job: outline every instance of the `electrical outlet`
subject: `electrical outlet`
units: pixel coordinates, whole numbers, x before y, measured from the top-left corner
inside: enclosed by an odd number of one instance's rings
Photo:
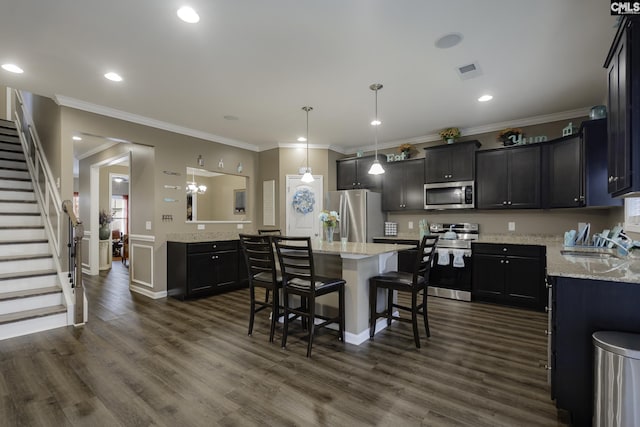
[[[515,223],[516,222],[508,222],[508,230],[511,231],[515,231],[516,228]]]
[[[237,229],[243,229],[243,224],[239,223],[238,225],[237,223]]]
[[[146,221],[145,226],[146,230],[151,230],[152,226],[152,225],[151,221]]]
[[[408,224],[408,229],[410,229],[410,230],[414,228],[414,224],[413,221],[409,221]]]
[[[205,228],[205,224],[197,224],[197,229],[200,230],[204,230]]]

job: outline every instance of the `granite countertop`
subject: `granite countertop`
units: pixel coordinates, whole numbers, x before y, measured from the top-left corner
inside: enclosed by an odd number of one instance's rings
[[[312,248],[314,253],[342,255],[372,256],[409,249],[415,249],[414,245],[376,243],[357,243],[349,242],[343,243],[336,241],[329,243],[325,241],[312,240]]]
[[[484,243],[527,244],[546,246],[547,258],[547,275],[552,276],[569,277],[585,279],[632,283],[640,283],[640,253],[632,253],[628,256],[601,258],[578,255],[562,255],[560,250],[564,249],[562,236],[548,235],[519,235],[509,234],[481,235],[477,242]],[[599,249],[603,252],[617,254],[615,250]],[[578,248],[578,250],[585,250],[589,252],[594,252],[588,248],[584,249]]]

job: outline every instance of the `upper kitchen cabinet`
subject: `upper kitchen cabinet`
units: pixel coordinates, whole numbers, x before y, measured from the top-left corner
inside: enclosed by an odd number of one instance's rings
[[[504,209],[541,208],[541,144],[535,144],[480,151],[476,155],[476,179],[477,209]]]
[[[366,156],[364,157],[356,157],[337,160],[337,190],[362,189],[369,189],[375,191],[381,191],[383,175],[369,175],[368,171],[376,156]],[[386,157],[383,155],[378,155],[378,161],[386,168]]]
[[[475,163],[475,152],[481,145],[477,140],[461,142],[456,143],[425,148],[425,182],[428,183],[470,181],[474,179]]]
[[[621,206],[623,200],[612,198],[607,189],[607,136],[606,119],[586,121],[582,123],[579,134],[556,139],[543,144],[543,207],[550,208],[588,207],[603,206]]]
[[[424,207],[424,159],[411,160],[391,162],[385,165],[384,184],[384,188],[382,194],[382,210],[388,211],[422,210]]]
[[[634,17],[623,17],[605,62],[608,78],[608,179],[608,191],[615,196],[620,196],[630,193],[640,191],[640,153],[637,152],[640,146],[640,18]]]

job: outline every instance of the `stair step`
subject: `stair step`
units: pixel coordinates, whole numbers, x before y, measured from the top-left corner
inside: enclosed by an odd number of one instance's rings
[[[19,189],[27,189],[33,191],[33,186],[30,178],[4,178],[0,177],[0,187],[4,188]]]
[[[21,290],[12,292],[0,293],[0,316],[15,313],[22,313],[37,309],[55,306],[63,305],[63,293],[60,287],[54,286],[54,287],[30,289],[28,290]]]
[[[4,142],[0,137],[0,153],[19,153],[24,155],[23,149],[21,145],[21,144],[14,142]]]
[[[0,213],[7,213],[23,214],[40,215],[38,204],[32,201],[22,202],[17,200],[13,201],[6,201],[2,200],[4,201],[0,201]]]
[[[24,162],[25,161],[25,157],[24,153],[20,151],[4,150],[0,149],[0,159],[5,160],[12,160]]]
[[[20,272],[13,272],[4,274],[0,274],[0,292],[9,292],[53,286],[59,286],[57,272],[52,269],[47,270]]]
[[[37,226],[27,226],[29,227],[20,226],[4,227],[0,226],[0,241],[18,240],[41,239],[46,238],[46,234],[43,226],[38,224]]]
[[[0,257],[9,256],[22,256],[46,253],[49,249],[48,240],[24,240],[22,241],[18,241],[6,242],[0,241]]]
[[[29,171],[24,168],[20,169],[0,167],[0,178],[5,179],[30,179]]]
[[[23,313],[15,313],[0,316],[0,340],[29,334],[44,331],[51,329],[67,326],[67,309],[62,305],[58,306],[33,310]]]
[[[50,254],[29,254],[31,255],[9,256],[4,256],[0,257],[0,274],[3,274],[15,272],[21,272],[33,270],[46,270],[55,268],[52,255]]]
[[[14,144],[18,146],[21,146],[20,138],[18,136],[10,135],[6,135],[0,134],[0,142],[10,144]]]
[[[21,171],[26,171],[27,169],[25,160],[16,160],[10,159],[4,160],[6,159],[0,159],[0,167]]]
[[[25,201],[35,201],[35,192],[31,189],[12,189],[0,188],[0,201],[14,201],[18,200]]]
[[[23,226],[38,226],[42,225],[42,220],[41,215],[30,215],[7,213],[0,213],[0,222],[4,226],[8,226],[17,228]]]

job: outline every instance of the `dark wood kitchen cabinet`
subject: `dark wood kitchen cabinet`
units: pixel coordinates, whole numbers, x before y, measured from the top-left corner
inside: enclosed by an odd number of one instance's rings
[[[625,16],[621,21],[604,65],[607,69],[608,89],[608,182],[608,191],[615,196],[619,196],[636,191],[640,191],[640,127],[640,18]]]
[[[368,189],[380,192],[382,189],[383,175],[369,175],[368,171],[376,157],[374,156],[364,156],[362,157],[355,157],[337,160],[337,190],[364,189]],[[380,163],[386,168],[386,156],[382,155],[377,156]]]
[[[546,250],[545,246],[480,243],[472,243],[472,300],[496,303],[543,311],[547,301],[547,295],[545,286]]]
[[[182,299],[212,294],[236,289],[246,284],[246,269],[243,257],[237,240],[217,241],[191,243],[167,241],[167,295]]]
[[[611,197],[607,189],[607,138],[606,119],[583,121],[578,134],[556,139],[543,144],[543,208],[595,207],[600,206],[622,206],[622,200]]]
[[[425,182],[430,183],[449,182],[470,181],[474,180],[475,172],[475,152],[481,145],[478,141],[474,140],[425,148]]]
[[[476,208],[481,209],[510,209],[541,208],[541,144],[534,144],[481,151],[476,152],[476,191],[477,197]]]
[[[382,210],[388,211],[422,210],[424,206],[424,159],[411,160],[391,162],[386,164],[384,178],[382,196]]]
[[[640,299],[640,286],[636,283],[615,282],[555,276],[549,278],[552,293],[551,318],[551,354],[550,358],[551,378],[551,396],[556,402],[556,407],[569,411],[573,426],[590,426],[592,421],[593,407],[593,371],[594,367],[592,334],[597,331],[615,331],[640,333],[640,311],[637,306]]]

